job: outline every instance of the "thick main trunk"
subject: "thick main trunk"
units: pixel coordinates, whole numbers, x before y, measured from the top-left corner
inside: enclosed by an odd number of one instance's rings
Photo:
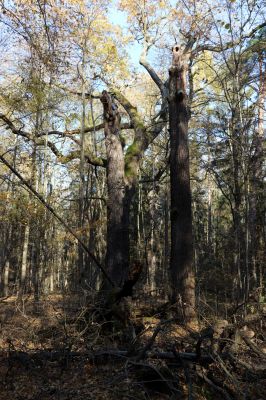
[[[176,302],[178,316],[188,322],[195,320],[195,283],[193,265],[192,213],[191,204],[190,176],[189,167],[188,130],[188,115],[186,103],[185,84],[185,67],[186,59],[182,60],[183,55],[181,52],[179,58],[179,63],[173,64],[170,70],[169,116],[170,128],[170,171],[171,193],[171,246],[170,269],[172,278],[173,292],[173,301]],[[173,51],[181,51],[176,46]]]
[[[107,245],[106,262],[107,272],[116,287],[122,287],[125,281],[128,272],[129,262],[129,248],[127,215],[125,215],[126,197],[124,157],[122,145],[119,136],[120,117],[117,108],[109,94],[104,91],[101,99],[104,109],[104,118],[105,128],[104,126],[107,160],[107,189],[108,193],[107,208]]]

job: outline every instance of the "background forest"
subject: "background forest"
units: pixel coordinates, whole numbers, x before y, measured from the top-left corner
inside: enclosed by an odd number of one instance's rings
[[[246,317],[252,315],[259,318],[258,327],[251,330],[259,341],[254,346],[265,362],[265,348],[260,349],[266,337],[257,332],[262,329],[261,315],[265,310],[264,284],[265,237],[264,154],[266,75],[266,12],[264,0],[179,1],[135,0],[108,1],[104,0],[26,0],[10,1],[0,0],[0,132],[1,136],[0,153],[0,294],[3,302],[26,313],[25,301],[30,299],[34,312],[52,296],[69,305],[75,305],[86,321],[101,325],[102,321],[119,320],[127,342],[134,341],[141,324],[135,324],[129,334],[129,315],[163,312],[163,317],[191,323],[187,329],[198,331],[198,324],[208,326],[222,318],[233,324],[241,320],[241,328],[250,332]],[[241,394],[232,383],[225,388],[199,371],[197,376],[223,398],[238,398]],[[202,391],[199,397],[192,393],[189,369],[182,364],[187,390],[185,398],[218,398]],[[157,327],[135,362],[140,360],[151,347],[162,328],[161,315]],[[175,122],[180,128],[177,143],[181,150],[177,158],[173,157]],[[171,79],[182,98],[171,99]],[[168,392],[157,398],[173,398],[175,390],[167,384]],[[264,397],[261,393],[255,395],[245,391],[247,399]],[[109,333],[115,342],[115,327],[109,327]],[[183,171],[176,182],[173,171]],[[99,303],[108,310],[102,316]],[[160,380],[167,380],[160,369]],[[9,341],[9,351],[16,351]],[[90,313],[88,304],[96,307]],[[195,338],[199,348],[203,342]],[[193,242],[190,233],[191,219]]]

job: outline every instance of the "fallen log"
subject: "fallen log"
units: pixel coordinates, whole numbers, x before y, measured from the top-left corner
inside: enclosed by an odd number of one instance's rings
[[[142,351],[132,356],[128,355],[128,350],[106,349],[107,350],[95,351],[89,351],[81,352],[61,350],[51,351],[44,350],[27,352],[17,351],[1,352],[0,356],[7,356],[11,360],[15,360],[19,361],[23,364],[34,362],[50,361],[51,362],[61,361],[65,359],[70,360],[70,359],[81,358],[94,361],[106,357],[115,357],[130,360],[139,360],[139,355],[142,354]],[[169,352],[148,351],[150,352],[145,353],[145,358],[166,360],[174,361],[182,360],[200,364],[208,364],[214,362],[214,358],[208,355],[203,355],[199,358],[196,353],[182,352],[179,353]]]

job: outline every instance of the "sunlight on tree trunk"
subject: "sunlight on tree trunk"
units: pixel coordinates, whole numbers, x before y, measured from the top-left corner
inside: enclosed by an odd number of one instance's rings
[[[171,251],[170,266],[173,288],[172,301],[176,303],[176,308],[179,319],[189,323],[196,321],[195,302],[195,285],[193,257],[192,220],[191,197],[189,163],[188,132],[188,113],[186,99],[186,87],[187,57],[179,46],[174,46],[173,51],[173,63],[169,71],[170,76],[169,85],[169,111],[170,133],[170,169],[171,191]]]

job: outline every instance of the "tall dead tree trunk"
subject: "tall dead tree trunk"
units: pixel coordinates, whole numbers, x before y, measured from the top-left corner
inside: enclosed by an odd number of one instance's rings
[[[173,47],[173,62],[169,72],[170,77],[169,82],[169,112],[170,134],[170,173],[171,195],[171,245],[170,268],[172,279],[172,300],[176,303],[177,313],[178,317],[186,322],[190,322],[195,321],[196,317],[195,310],[195,282],[193,264],[192,212],[191,199],[189,161],[188,132],[188,125],[189,115],[187,107],[186,86],[186,78],[188,55],[178,46]]]

